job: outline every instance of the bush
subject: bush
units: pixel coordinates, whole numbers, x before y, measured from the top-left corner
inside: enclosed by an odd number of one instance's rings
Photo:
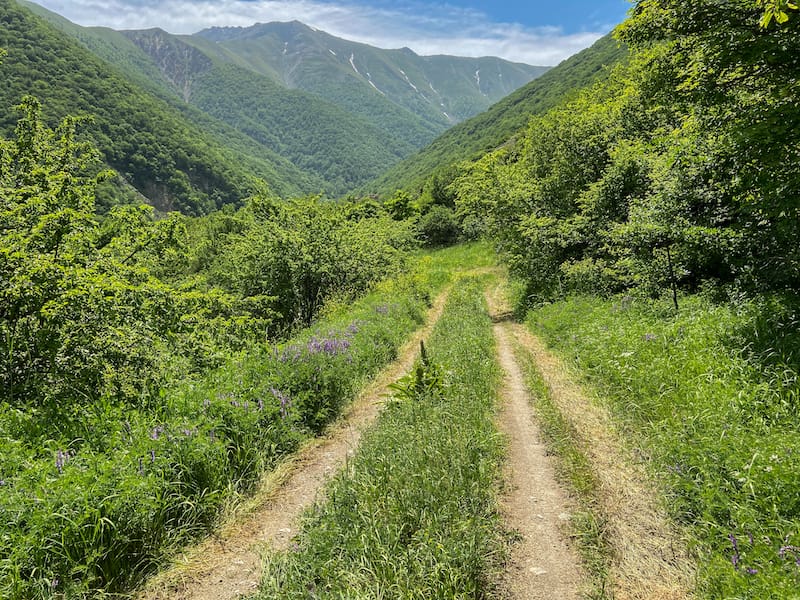
[[[420,217],[417,225],[418,235],[424,245],[430,247],[442,246],[452,244],[457,242],[461,234],[461,229],[457,219],[453,210],[447,207],[439,205],[433,205],[429,211]]]

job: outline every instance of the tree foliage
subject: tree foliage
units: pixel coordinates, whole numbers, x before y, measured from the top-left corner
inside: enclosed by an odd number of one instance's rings
[[[800,276],[798,245],[800,174],[797,133],[800,128],[798,101],[798,26],[795,18],[765,28],[760,21],[765,5],[746,0],[724,3],[671,0],[641,0],[615,34],[633,49],[631,62],[570,101],[532,120],[526,132],[513,144],[463,166],[455,184],[460,214],[484,227],[507,253],[513,270],[528,282],[529,298],[547,298],[572,290],[607,293],[634,288],[655,296],[665,289],[696,289],[710,284],[753,289],[796,289]]]

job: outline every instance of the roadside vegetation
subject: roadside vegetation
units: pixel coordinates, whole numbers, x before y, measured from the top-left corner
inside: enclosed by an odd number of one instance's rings
[[[304,199],[280,202],[266,191],[249,199],[245,207],[194,219],[174,214],[158,221],[148,207],[118,206],[101,218],[94,213],[97,187],[104,177],[92,147],[78,140],[76,119],[67,119],[54,131],[43,125],[37,100],[25,98],[13,140],[0,140],[0,433],[0,595],[5,598],[76,597],[125,591],[158,566],[164,554],[212,527],[225,503],[248,491],[259,476],[308,436],[320,433],[372,374],[394,357],[400,344],[421,322],[432,295],[446,282],[459,257],[451,251],[427,259],[415,254],[418,243],[414,221],[396,219],[372,206]],[[465,250],[466,259],[484,261],[487,253],[475,248]]]
[[[694,536],[701,576],[698,589],[705,598],[792,598],[800,587],[800,462],[795,441],[800,422],[797,406],[800,359],[796,312],[776,299],[719,305],[701,297],[682,298],[680,312],[676,313],[669,300],[655,302],[623,297],[610,300],[579,297],[539,308],[530,314],[528,325],[572,361],[609,400],[620,423],[649,460],[656,479],[661,482],[669,512]]]
[[[365,434],[355,458],[328,486],[324,500],[306,515],[301,534],[290,550],[267,557],[259,598],[482,598],[488,596],[505,553],[505,542],[498,516],[495,493],[498,488],[503,446],[493,422],[499,371],[494,359],[494,343],[480,279],[468,278],[457,282],[443,313],[412,372],[395,386],[395,392],[374,428]]]
[[[790,49],[798,46],[800,21],[795,3],[769,0],[705,1],[641,0],[613,35],[630,49],[629,60],[614,67],[608,75],[546,113],[534,116],[520,135],[473,162],[457,164],[449,186],[460,220],[491,238],[520,286],[518,314],[529,312],[530,327],[572,360],[611,401],[620,420],[640,446],[664,489],[673,517],[694,535],[702,573],[697,591],[709,598],[793,598],[800,587],[800,492],[795,443],[800,407],[798,315],[800,285],[797,136],[800,113],[797,97],[798,64]]]

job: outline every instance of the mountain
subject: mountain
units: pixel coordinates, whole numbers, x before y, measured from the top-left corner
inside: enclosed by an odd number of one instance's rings
[[[0,132],[9,135],[18,117],[11,109],[26,94],[33,94],[40,99],[46,120],[52,125],[67,114],[91,115],[94,121],[82,127],[98,147],[105,161],[119,173],[118,188],[106,202],[113,204],[121,189],[131,196],[133,188],[161,210],[179,210],[193,214],[207,212],[228,203],[238,203],[252,188],[254,177],[264,178],[278,193],[290,195],[323,185],[281,156],[254,145],[247,136],[195,109],[169,101],[131,81],[124,73],[105,62],[74,39],[12,0],[0,0],[0,46],[8,52],[0,67],[0,72],[4,85],[0,87]]]
[[[544,67],[514,63],[497,58],[465,58],[449,56],[419,56],[410,49],[386,50],[338,38],[293,20],[287,23],[266,23],[244,28],[227,27],[206,29],[195,35],[212,41],[219,47],[234,54],[250,68],[280,81],[288,87],[309,91],[334,102],[348,110],[372,119],[383,119],[386,124],[397,114],[388,104],[393,104],[410,112],[439,132],[486,109],[500,99],[548,70]]]
[[[340,39],[297,22],[260,24],[245,28],[212,28],[191,36],[173,35],[159,29],[120,32],[105,28],[83,28],[34,4],[23,4],[101,59],[139,89],[159,98],[245,157],[238,162],[282,194],[289,188],[295,193],[321,192],[334,196],[344,195],[371,180],[430,142],[454,123],[483,110],[502,96],[547,70],[493,58],[421,57],[407,49],[384,50]],[[252,161],[268,161],[273,169],[257,168]]]
[[[599,40],[592,46],[567,59],[541,76],[515,91],[485,111],[451,128],[429,145],[401,162],[362,188],[363,193],[391,194],[397,189],[418,190],[429,177],[437,170],[464,160],[472,160],[503,144],[525,127],[531,116],[544,113],[567,97],[608,73],[608,69],[627,57],[628,51],[609,34]]]
[[[295,22],[258,24],[247,28],[211,28],[192,36],[175,36],[158,29],[122,32],[151,58],[184,101],[231,125],[325,181],[329,194],[343,194],[370,180],[432,140],[456,122],[481,111],[500,98],[547,70],[493,58],[474,59],[445,56],[420,57],[410,50],[384,50],[345,40]]]

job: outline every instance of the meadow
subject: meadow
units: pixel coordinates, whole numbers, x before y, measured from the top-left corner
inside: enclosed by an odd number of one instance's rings
[[[526,323],[572,362],[608,403],[631,441],[632,448],[649,463],[654,480],[660,482],[670,514],[691,533],[700,574],[698,591],[702,597],[747,599],[793,598],[800,587],[800,482],[796,475],[800,466],[796,442],[800,417],[797,410],[798,346],[795,305],[790,299],[774,297],[719,304],[700,296],[683,297],[677,314],[670,303],[620,296],[610,301],[580,296],[534,309]]]

